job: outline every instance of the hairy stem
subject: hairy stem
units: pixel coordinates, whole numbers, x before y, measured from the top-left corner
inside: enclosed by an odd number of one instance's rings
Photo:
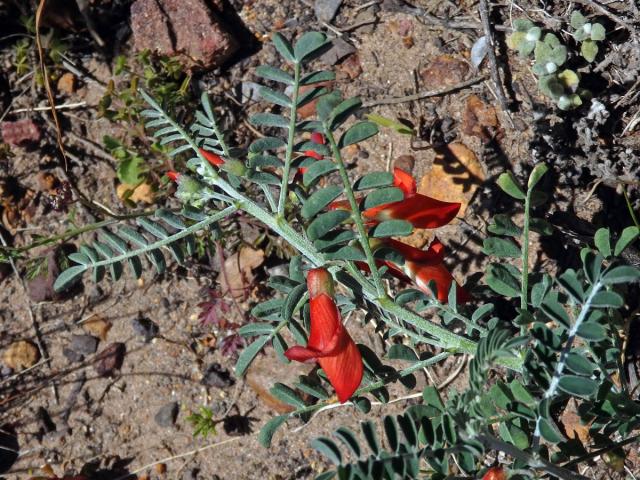
[[[359,241],[366,257],[368,266],[372,275],[378,298],[383,299],[387,297],[373,254],[360,212],[359,206],[356,200],[341,154],[329,125],[325,123],[324,126],[325,135],[331,147],[332,153],[342,181],[345,193],[351,209],[351,215],[359,235]]]
[[[299,87],[301,67],[297,61],[294,65],[294,78],[293,91],[291,99],[290,122],[288,132],[288,138],[284,165],[283,168],[282,183],[279,197],[277,215],[280,219],[284,217],[285,208],[288,191],[288,185],[295,138],[297,115],[297,107],[299,92]]]
[[[547,400],[551,398],[556,394],[561,376],[566,365],[566,359],[574,343],[578,330],[591,310],[592,303],[595,296],[601,289],[603,285],[599,280],[593,285],[589,294],[585,302],[582,306],[579,314],[571,328],[568,332],[568,338],[560,354],[560,356],[556,365],[548,387],[542,396],[543,400]],[[539,445],[541,432],[540,429],[541,415],[536,418],[536,425],[532,441],[532,446],[535,450]]]
[[[521,259],[522,267],[521,289],[520,302],[520,308],[526,311],[528,306],[528,288],[529,244],[530,218],[530,207],[531,195],[534,189],[530,188],[527,191],[524,208],[524,220],[522,238],[522,255]]]

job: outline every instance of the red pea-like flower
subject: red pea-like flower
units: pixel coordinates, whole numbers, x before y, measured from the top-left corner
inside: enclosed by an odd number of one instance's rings
[[[180,175],[178,172],[172,171],[168,171],[166,174],[170,181],[175,182],[177,182]]]
[[[199,150],[200,153],[211,165],[219,167],[225,163],[224,159],[218,155],[212,152],[207,151],[201,148]]]
[[[452,283],[456,283],[452,275],[443,262],[445,253],[443,244],[435,238],[427,250],[422,250],[392,239],[380,240],[373,248],[389,247],[401,254],[404,259],[404,265],[399,265],[387,260],[379,262],[387,266],[392,274],[401,280],[414,282],[419,289],[427,294],[433,295],[428,283],[434,280],[437,290],[437,297],[440,302],[446,302]],[[470,296],[465,289],[456,284],[458,303],[463,303],[469,300]]]
[[[489,469],[482,478],[482,480],[506,480],[506,476],[505,472],[503,468],[499,466],[494,466]]]
[[[398,168],[394,168],[394,185],[402,191],[404,195],[403,200],[384,204],[369,208],[362,212],[363,217],[371,224],[376,224],[386,220],[398,219],[408,221],[416,228],[435,228],[445,225],[455,218],[461,206],[460,203],[441,201],[425,195],[417,193],[416,183],[414,178],[406,172]],[[337,201],[330,205],[330,209],[350,209],[347,201]]]
[[[313,132],[310,137],[310,141],[315,144],[324,145],[326,141],[324,136],[318,132]],[[317,160],[323,160],[325,156],[313,150],[309,149],[303,152],[302,151],[303,155]],[[294,181],[299,179],[300,175],[304,174],[308,167],[298,167]]]
[[[319,268],[308,271],[307,284],[310,300],[310,332],[307,347],[295,346],[288,349],[284,354],[288,359],[302,362],[317,361],[326,374],[329,381],[334,388],[340,402],[344,403],[351,397],[361,383],[363,372],[363,361],[359,350],[342,323],[339,311],[333,298],[334,293],[332,275],[325,269]]]

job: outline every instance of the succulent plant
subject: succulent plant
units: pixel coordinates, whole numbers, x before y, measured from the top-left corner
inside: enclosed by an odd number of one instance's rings
[[[567,49],[560,41],[556,35],[549,33],[544,36],[544,41],[537,41],[534,52],[535,62],[532,70],[539,75],[547,75],[555,73],[567,60]]]
[[[510,48],[517,50],[521,56],[525,57],[534,51],[535,47],[540,38],[542,33],[541,28],[537,27],[534,23],[526,19],[518,19],[513,22],[515,31],[507,38],[507,43]]]
[[[606,32],[604,26],[599,23],[589,23],[582,13],[576,10],[572,13],[570,22],[574,30],[573,35],[575,39],[581,43],[581,54],[589,63],[594,61],[599,49],[597,42],[604,40],[606,36]]]

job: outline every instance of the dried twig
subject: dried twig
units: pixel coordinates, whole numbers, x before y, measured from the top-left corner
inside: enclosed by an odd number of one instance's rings
[[[508,103],[504,91],[495,53],[493,38],[489,16],[490,14],[487,0],[480,0],[479,5],[480,15],[488,47],[487,51],[490,68],[491,77],[496,89],[496,94],[502,110],[508,115]]]
[[[51,107],[51,112],[56,128],[56,137],[58,146],[64,161],[64,170],[68,171],[68,165],[66,153],[62,139],[61,129],[55,105],[52,89],[50,84],[44,56],[44,51],[41,40],[40,29],[43,11],[46,4],[46,0],[40,0],[36,13],[35,20],[35,31],[36,43],[39,59],[40,68],[49,103]]]
[[[68,103],[51,106],[31,107],[12,110],[8,113],[18,113],[33,112],[50,111],[53,107],[57,110],[61,110],[72,109],[80,108],[88,106],[85,101],[80,101],[82,102]]]
[[[399,97],[387,97],[363,103],[363,107],[368,107],[387,104],[395,104],[415,101],[426,98],[444,95],[479,83],[485,80],[486,76],[478,76],[471,79],[452,86],[439,89],[421,92],[411,95]]]

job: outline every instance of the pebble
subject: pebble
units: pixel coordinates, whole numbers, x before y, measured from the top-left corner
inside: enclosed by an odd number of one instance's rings
[[[90,335],[72,335],[72,339],[69,345],[69,348],[79,354],[84,355],[90,355],[96,352],[97,350],[99,340],[95,337]]]
[[[95,365],[95,369],[98,374],[99,375],[104,377],[113,376],[116,370],[121,369],[126,351],[126,347],[124,343],[114,342],[109,345],[99,354]]]
[[[149,319],[144,317],[139,317],[131,321],[132,325],[135,332],[140,335],[144,337],[145,342],[148,343],[154,338],[158,336],[159,332],[159,328],[157,324]]]
[[[209,366],[205,372],[201,383],[206,386],[211,387],[224,388],[233,385],[234,381],[231,377],[229,372],[225,369],[221,367],[221,365],[217,363],[214,363]]]
[[[179,406],[177,402],[173,401],[166,404],[158,410],[154,417],[155,422],[162,427],[170,427],[174,425],[176,421],[179,410]]]
[[[321,22],[331,22],[337,13],[338,10],[342,3],[342,0],[316,0],[314,6],[314,11],[317,19]]]

